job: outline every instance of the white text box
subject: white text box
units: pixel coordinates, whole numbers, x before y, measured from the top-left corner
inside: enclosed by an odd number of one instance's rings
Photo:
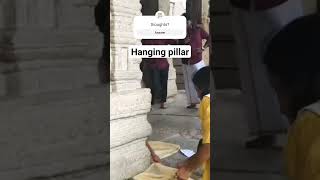
[[[154,16],[137,16],[134,18],[133,27],[134,35],[136,39],[184,39],[186,36],[186,18],[183,16],[165,16],[158,18],[160,17]]]

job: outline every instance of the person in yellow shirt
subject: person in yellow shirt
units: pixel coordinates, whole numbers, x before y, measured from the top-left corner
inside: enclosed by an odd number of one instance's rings
[[[199,115],[201,123],[202,138],[198,147],[197,153],[182,163],[178,165],[178,169],[177,174],[178,180],[187,180],[195,170],[202,166],[203,168],[203,175],[202,180],[210,180],[210,67],[206,66],[197,71],[193,77],[193,82],[197,91],[198,95],[201,100],[199,110]]]
[[[288,135],[288,141],[285,148],[285,152],[288,180],[320,180],[320,53],[320,16],[316,14],[312,14],[295,20],[286,26],[278,33],[272,39],[267,47],[264,59],[269,75],[272,84],[277,93],[280,102],[281,110],[288,118],[291,124]]]

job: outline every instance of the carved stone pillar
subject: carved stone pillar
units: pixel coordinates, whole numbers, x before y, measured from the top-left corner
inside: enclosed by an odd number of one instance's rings
[[[134,16],[141,16],[141,7],[140,0],[110,0],[110,19],[111,25],[110,29],[111,65],[111,99],[110,103],[111,107],[110,122],[110,172],[111,176],[110,179],[115,180],[121,180],[129,178],[145,170],[150,164],[150,153],[145,145],[147,136],[151,135],[151,127],[147,119],[147,114],[150,110],[151,106],[151,94],[149,89],[141,88],[141,84],[142,74],[139,68],[140,59],[128,59],[127,52],[128,45],[134,45],[141,44],[140,41],[135,39],[133,35],[133,28],[132,24]]]
[[[0,111],[1,116],[0,129],[0,151],[1,155],[0,170],[1,179],[31,179],[38,177],[49,178],[58,174],[57,179],[63,179],[64,174],[76,174],[93,167],[106,166],[106,146],[105,141],[106,133],[105,120],[107,116],[105,109],[107,105],[106,89],[100,85],[98,75],[98,60],[102,53],[102,36],[94,25],[93,6],[97,1],[70,0],[66,1],[56,0],[1,0],[0,5]],[[100,177],[105,176],[105,170],[103,170]]]

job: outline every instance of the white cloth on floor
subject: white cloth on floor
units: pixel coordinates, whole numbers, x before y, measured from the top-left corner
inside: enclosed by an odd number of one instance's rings
[[[172,155],[176,153],[180,150],[180,146],[175,144],[168,143],[157,141],[148,141],[148,143],[155,153],[160,159],[163,159]]]
[[[140,174],[139,174],[132,179],[137,180],[175,180],[177,179],[176,174],[177,173],[177,169],[165,166],[161,164],[157,163],[153,163],[146,171]],[[190,177],[189,180],[192,180]]]

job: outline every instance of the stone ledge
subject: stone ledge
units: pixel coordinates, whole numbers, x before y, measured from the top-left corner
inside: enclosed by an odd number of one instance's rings
[[[151,161],[150,160],[150,153],[145,143],[146,143],[146,138],[144,138],[132,142],[123,146],[118,147],[110,150],[110,179],[115,180],[121,180],[130,178],[142,172],[149,167]]]
[[[111,81],[115,81],[128,80],[141,80],[142,78],[142,72],[136,71],[129,71],[119,70],[115,70],[117,71],[112,71],[111,74]]]
[[[141,114],[145,114],[150,111],[151,107],[151,94],[149,89],[144,88],[142,89],[138,89],[134,91],[130,91],[111,93],[110,96],[110,119],[111,121],[117,119],[133,116],[135,116]]]
[[[111,92],[118,92],[134,90],[142,88],[141,87],[141,80],[129,80],[125,81],[121,81],[111,82],[110,87]]]
[[[6,81],[11,83],[7,83],[6,86],[7,91],[6,94],[11,95],[19,95],[23,96],[47,92],[59,91],[64,90],[79,89],[91,84],[99,84],[97,61],[95,62],[91,61],[81,64],[81,60],[78,62],[74,61],[66,63],[62,63],[61,61],[59,65],[54,65],[51,63],[42,62],[35,66],[33,64],[23,63],[15,66],[15,72],[13,67],[13,69],[5,74]]]
[[[147,115],[143,115],[141,116],[137,116],[123,119],[115,120],[110,122],[110,148],[113,148],[133,141],[136,139],[138,139],[146,137],[150,135],[152,131],[151,125],[149,123],[147,119]]]
[[[35,106],[52,105],[60,105],[64,103],[69,104],[77,102],[81,102],[83,100],[89,100],[96,103],[95,101],[104,103],[107,105],[108,98],[107,93],[109,93],[108,88],[104,87],[88,87],[88,88],[72,90],[63,91],[59,91],[46,93],[40,93],[35,95],[23,96],[12,97],[8,96],[0,97],[0,112],[8,112],[19,109],[19,108]],[[100,108],[105,108],[104,106]]]

